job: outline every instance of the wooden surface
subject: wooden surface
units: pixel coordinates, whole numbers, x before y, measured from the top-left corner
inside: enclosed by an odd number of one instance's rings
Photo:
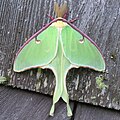
[[[82,0],[76,1],[68,0],[69,11],[69,15],[68,20],[78,17],[78,20],[73,24],[88,35],[97,43],[101,50],[105,58],[106,64],[106,72],[104,73],[96,72],[92,70],[83,68],[75,69],[71,69],[67,77],[67,87],[69,95],[71,100],[75,100],[81,102],[88,103],[105,107],[112,108],[119,110],[120,108],[120,0],[90,0],[92,1]],[[5,77],[9,80],[8,85],[19,88],[51,95],[53,94],[55,83],[55,79],[53,73],[49,70],[43,70],[40,76],[37,72],[37,69],[31,70],[21,73],[17,73],[13,72],[13,63],[16,53],[23,44],[27,38],[31,36],[40,29],[46,24],[50,22],[50,20],[47,16],[47,13],[54,17],[53,6],[53,0],[23,0],[25,1],[19,0],[0,0],[0,75]],[[102,90],[96,82],[96,79],[99,75],[103,75],[104,79],[103,83],[109,87],[102,88]],[[76,119],[81,117],[81,113],[79,117],[80,108],[85,105],[80,104],[76,108],[75,116]],[[46,100],[46,105],[51,105],[52,101],[51,97],[46,97],[41,98]],[[64,109],[64,107],[61,107],[60,103],[58,103],[59,109]],[[95,108],[90,106],[88,109],[92,111]],[[47,115],[49,110],[47,108],[45,111]],[[38,109],[40,109],[41,103],[39,103]],[[35,106],[32,102],[30,107]],[[51,99],[51,103],[47,103],[47,102]],[[40,98],[39,97],[38,93],[36,99]],[[27,108],[26,111],[30,111],[28,110],[32,108]],[[58,0],[59,3],[64,2],[59,0]],[[64,110],[61,114],[64,116]],[[30,94],[27,92],[26,97]],[[87,106],[86,104],[84,109],[83,107],[83,111]],[[4,100],[8,100],[5,97]],[[75,103],[71,103],[74,105],[75,107]],[[57,115],[57,110],[55,112]],[[25,113],[20,113],[24,115]],[[74,106],[73,111],[75,110]],[[102,109],[100,108],[98,111]],[[87,117],[83,119],[87,119]],[[36,110],[37,113],[37,107]]]
[[[0,86],[0,120],[119,120],[120,118],[120,114],[118,111],[105,109],[105,108],[91,106],[91,105],[75,102],[70,102],[71,106],[75,103],[74,109],[75,108],[74,114],[71,118],[66,116],[66,106],[63,101],[60,100],[57,104],[57,108],[54,117],[51,117],[48,115],[50,107],[51,107],[52,97],[39,94],[39,93],[24,91],[26,90],[14,89],[10,88],[12,87],[8,87]]]

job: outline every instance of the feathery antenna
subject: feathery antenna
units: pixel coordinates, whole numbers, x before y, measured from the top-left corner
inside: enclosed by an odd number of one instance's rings
[[[68,11],[67,1],[64,2],[64,4],[60,5],[55,1],[54,4],[54,10],[57,17],[63,17]]]

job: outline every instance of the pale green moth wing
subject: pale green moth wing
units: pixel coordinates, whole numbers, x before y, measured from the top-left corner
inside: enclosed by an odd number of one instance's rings
[[[57,32],[58,34],[56,27],[52,26],[49,26],[48,28],[43,31],[39,34],[38,33],[37,40],[34,38],[32,40],[28,40],[23,46],[18,53],[15,60],[14,65],[14,71],[19,72],[32,68],[40,67],[46,65],[50,63],[55,56],[57,51]]]
[[[69,25],[67,24],[63,29],[61,35],[62,37],[61,38],[63,43],[64,53],[66,57],[71,63],[72,64],[79,67],[86,67],[91,68],[98,71],[104,71],[105,69],[105,62],[103,57],[96,44],[91,40],[82,34],[80,32]]]

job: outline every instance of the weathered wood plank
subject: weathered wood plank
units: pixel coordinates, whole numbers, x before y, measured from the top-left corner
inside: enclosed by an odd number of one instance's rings
[[[49,110],[51,106],[52,98],[48,96],[43,95],[33,92],[17,89],[12,89],[9,87],[0,86],[0,120],[119,120],[120,116],[119,112],[114,110],[110,110],[85,104],[81,103],[76,103],[76,108],[74,111],[74,116],[72,116],[72,118],[67,117],[66,114],[66,106],[61,100],[58,104],[57,102],[57,108],[59,109],[56,109],[55,116],[53,117],[49,117],[48,114]],[[73,101],[71,104],[73,105]]]
[[[74,69],[69,72],[67,79],[67,86],[70,97],[71,100],[75,100],[105,107],[117,109],[120,109],[120,60],[120,27],[120,0],[100,0],[96,1],[96,0],[87,1],[85,0],[77,1],[68,0],[68,4],[70,9],[69,19],[77,17],[80,19],[75,23],[74,23],[77,27],[90,36],[100,47],[102,52],[105,57],[106,65],[107,65],[106,69],[106,73],[102,73],[96,72],[92,70],[83,68],[78,69]],[[36,91],[42,93],[52,95],[54,90],[55,82],[55,78],[50,70],[43,70],[41,75],[39,77],[39,81],[37,78],[38,74],[36,69],[27,71],[22,73],[13,73],[13,63],[15,56],[15,54],[23,43],[25,42],[25,40],[31,36],[45,24],[46,24],[50,21],[46,15],[49,14],[54,16],[53,11],[53,1],[49,0],[23,0],[25,1],[19,0],[0,0],[0,60],[0,75],[7,77],[9,81],[8,85],[12,85],[13,87],[17,87],[23,89],[28,89],[32,91]],[[108,86],[108,88],[101,89],[97,86],[95,78],[102,74],[105,78],[103,82]],[[63,1],[58,0],[60,4]]]
[[[109,109],[104,109],[99,107],[95,107],[90,105],[84,104],[78,104],[77,110],[76,111],[74,120],[119,120],[120,118],[120,112],[119,111],[115,111],[114,109],[114,111]]]
[[[19,89],[18,90],[16,89],[6,88],[2,86],[0,86],[0,120],[52,120],[70,120],[70,119],[66,114],[66,105],[62,103],[64,102],[62,101],[61,101],[55,106],[60,109],[56,109],[56,112],[54,117],[50,117],[49,115],[49,111],[52,103],[52,98],[48,96],[38,94],[38,93],[33,92],[23,91]],[[73,103],[71,103],[71,106],[73,106]]]

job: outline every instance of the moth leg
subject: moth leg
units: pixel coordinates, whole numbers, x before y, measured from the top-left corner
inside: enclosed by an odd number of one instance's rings
[[[49,20],[54,20],[54,18],[48,14],[46,15],[51,19]]]
[[[75,21],[79,19],[80,18],[76,18],[72,19],[68,22],[73,23],[75,22]]]

